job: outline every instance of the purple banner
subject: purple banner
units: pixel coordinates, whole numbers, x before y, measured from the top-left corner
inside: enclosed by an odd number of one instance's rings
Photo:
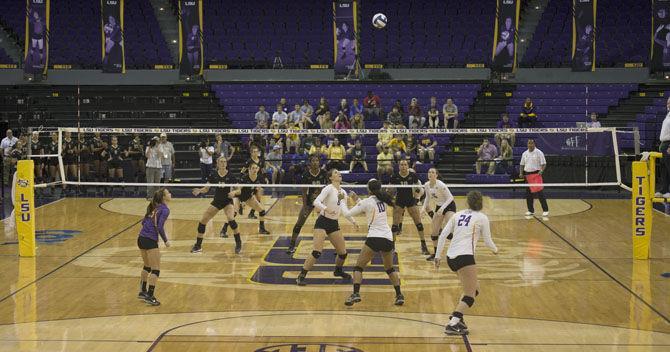
[[[24,69],[25,73],[34,74],[46,74],[48,65],[49,29],[49,0],[26,0],[26,22],[25,45],[24,51],[25,55],[24,62]]]
[[[346,75],[352,69],[356,69],[355,64],[355,59],[358,54],[357,39],[357,4],[356,0],[338,0],[333,2],[334,26],[334,67],[336,75]]]
[[[179,55],[180,75],[187,76],[193,76],[191,75],[202,76],[204,67],[202,25],[203,27],[202,0],[179,0]]]
[[[124,20],[124,0],[101,0],[101,12],[102,16],[101,21],[103,37],[102,54],[102,62],[103,72],[110,73],[125,73],[125,63],[124,40],[123,28]]]
[[[534,139],[538,148],[542,150],[545,154],[572,156],[578,155],[599,156],[613,156],[612,136],[611,132],[592,132],[588,133],[568,133],[564,134],[558,133],[549,133],[536,135]]]

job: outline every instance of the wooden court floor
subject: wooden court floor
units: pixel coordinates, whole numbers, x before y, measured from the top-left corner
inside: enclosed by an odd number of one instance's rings
[[[141,262],[135,242],[146,201],[138,199],[107,199],[67,198],[37,209],[37,227],[40,239],[37,258],[18,258],[16,244],[0,245],[0,351],[481,351],[670,351],[670,280],[660,275],[670,270],[670,218],[655,212],[651,261],[632,261],[629,200],[550,200],[551,216],[548,220],[523,218],[524,200],[487,199],[485,205],[500,254],[493,257],[482,245],[477,256],[481,293],[466,318],[471,331],[467,338],[445,336],[442,329],[461,293],[455,275],[443,267],[439,272],[421,254],[415,228],[407,216],[397,246],[397,262],[407,303],[400,308],[393,305],[394,295],[378,259],[366,270],[361,302],[350,309],[342,304],[352,288],[350,284],[332,279],[333,250],[326,250],[317,269],[309,274],[307,287],[297,287],[293,281],[310,250],[313,215],[303,229],[303,237],[294,258],[284,253],[300,204],[297,198],[267,199],[269,236],[258,235],[256,220],[240,219],[244,245],[241,255],[234,255],[232,238],[217,237],[223,218],[217,217],[208,225],[203,254],[189,254],[196,232],[197,221],[209,202],[204,199],[174,199],[167,228],[174,247],[163,249],[161,276],[155,293],[163,305],[151,308],[137,299]],[[346,262],[350,272],[365,234],[342,222],[350,254]],[[460,209],[465,200],[456,199]]]

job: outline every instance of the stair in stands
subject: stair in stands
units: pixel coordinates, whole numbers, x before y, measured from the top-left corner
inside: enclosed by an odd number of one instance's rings
[[[521,9],[519,26],[517,48],[517,62],[521,62],[524,55],[533,38],[535,31],[540,21],[541,16],[549,1],[550,0],[531,0],[522,2],[522,9]]]
[[[16,39],[12,34],[12,32],[8,30],[3,26],[1,26],[0,31],[0,64],[15,63],[20,63],[22,58],[22,51]]]
[[[168,0],[151,0],[151,4],[153,8],[155,15],[162,33],[167,44],[174,64],[178,63],[179,46],[178,39],[179,41],[178,28],[178,18],[175,14],[177,13],[177,9],[173,8],[172,2]]]

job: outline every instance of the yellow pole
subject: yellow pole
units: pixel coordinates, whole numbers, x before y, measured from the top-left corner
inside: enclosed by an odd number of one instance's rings
[[[16,226],[18,237],[19,256],[24,257],[34,257],[36,253],[35,224],[34,184],[34,164],[33,160],[19,160],[17,166],[17,183],[15,186],[15,192],[14,205],[16,220]]]

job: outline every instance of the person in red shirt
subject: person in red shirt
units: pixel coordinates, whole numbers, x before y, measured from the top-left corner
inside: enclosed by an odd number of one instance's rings
[[[371,115],[375,115],[378,120],[381,115],[381,101],[379,96],[374,95],[372,91],[368,91],[367,96],[363,98],[364,115],[367,120]]]

